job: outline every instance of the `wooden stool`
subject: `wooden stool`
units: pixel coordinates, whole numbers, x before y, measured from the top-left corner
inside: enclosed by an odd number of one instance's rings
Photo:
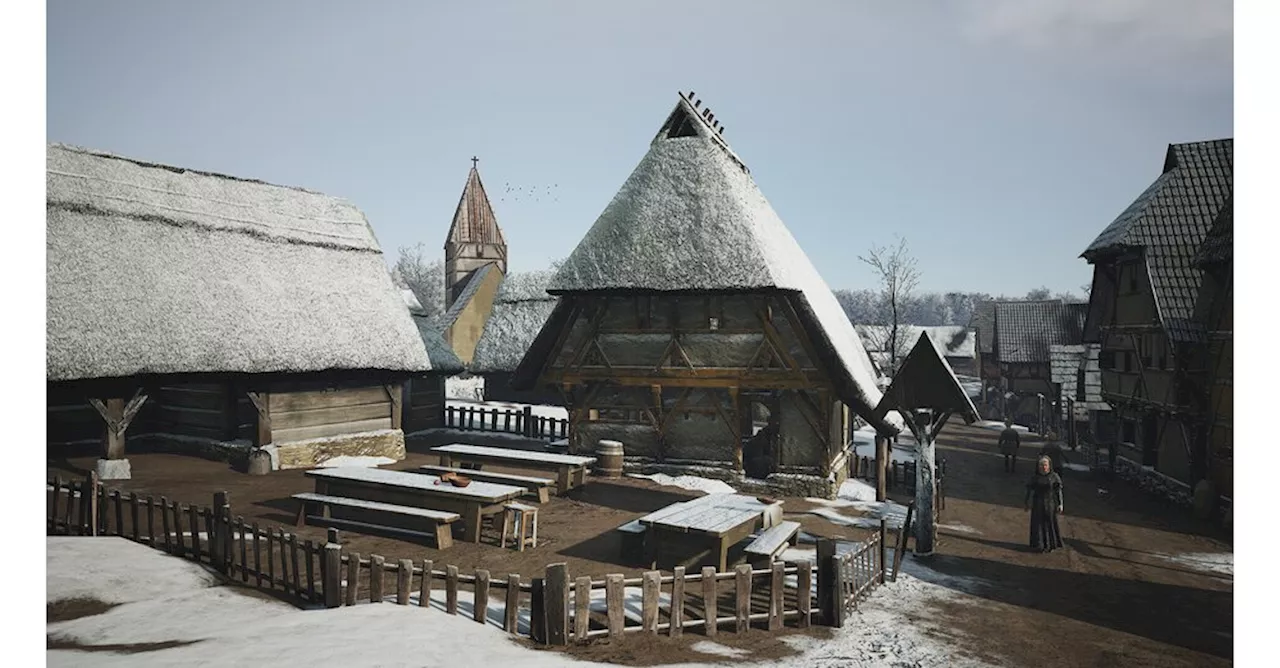
[[[517,549],[522,552],[527,542],[532,548],[537,546],[537,522],[538,508],[520,503],[509,503],[504,506],[504,520],[501,547],[506,548],[508,531],[510,530],[513,538],[517,540]]]

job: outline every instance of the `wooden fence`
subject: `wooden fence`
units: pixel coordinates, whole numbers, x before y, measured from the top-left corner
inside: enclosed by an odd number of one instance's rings
[[[891,462],[886,468],[886,487],[891,488],[902,488],[905,493],[914,494],[916,485],[916,464],[912,462]],[[850,468],[849,475],[854,478],[873,482],[876,481],[876,457],[862,456],[851,458],[849,464]],[[939,458],[937,462],[937,479],[939,504],[941,509],[945,509],[946,458]]]
[[[567,438],[569,421],[565,419],[533,415],[531,406],[525,406],[523,410],[488,408],[465,406],[445,406],[445,427],[464,430],[493,432],[517,434],[531,438],[543,438],[552,440]]]
[[[632,633],[680,635],[687,629],[700,629],[705,636],[756,629],[806,628],[815,623],[841,627],[848,613],[874,586],[885,583],[885,520],[874,537],[840,552],[832,540],[819,541],[817,571],[811,561],[777,562],[759,570],[744,564],[724,573],[707,566],[697,573],[648,571],[634,579],[619,574],[571,577],[565,563],[548,565],[541,577],[526,579],[517,573],[494,579],[485,568],[466,574],[451,564],[439,569],[433,561],[394,560],[343,550],[337,529],[329,529],[324,544],[302,539],[277,527],[264,529],[233,514],[227,492],[215,493],[212,506],[204,507],[106,489],[94,477],[81,481],[50,480],[49,534],[121,536],[173,555],[204,563],[231,579],[259,588],[279,591],[303,603],[330,608],[363,603],[413,604],[442,607],[447,614],[468,614],[478,623],[489,623],[543,644],[558,645]],[[431,596],[437,591],[443,594],[443,603]],[[469,594],[469,607],[459,594]]]

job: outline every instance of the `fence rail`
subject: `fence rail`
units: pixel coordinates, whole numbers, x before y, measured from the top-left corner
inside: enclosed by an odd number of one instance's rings
[[[698,629],[711,638],[721,631],[742,632],[754,628],[776,631],[788,626],[805,629],[814,623],[842,626],[848,609],[884,580],[886,523],[882,519],[880,533],[837,554],[835,541],[819,541],[817,569],[812,561],[778,562],[756,570],[746,563],[723,573],[709,566],[694,574],[679,566],[670,574],[650,570],[630,579],[618,574],[571,577],[566,564],[550,564],[540,578],[525,579],[517,573],[495,578],[484,568],[465,573],[453,565],[438,566],[433,560],[391,559],[344,550],[337,529],[329,529],[325,543],[303,540],[279,527],[263,528],[232,514],[228,493],[215,492],[212,506],[205,507],[106,489],[92,475],[84,481],[50,480],[48,534],[120,536],[176,556],[204,563],[228,577],[262,589],[277,590],[307,605],[330,607],[368,603],[435,606],[452,615],[463,614],[543,644],[558,645],[632,633],[680,635],[687,629]]]
[[[529,405],[522,410],[474,407],[470,406],[445,406],[445,427],[464,430],[518,434],[531,438],[559,439],[568,438],[569,420],[565,419],[534,415]]]
[[[890,462],[886,467],[886,487],[891,488],[901,488],[905,493],[914,494],[916,486],[916,464],[912,462]],[[854,478],[873,482],[877,480],[876,471],[876,458],[871,456],[856,456],[849,459],[849,475]],[[937,459],[937,474],[936,478],[938,499],[940,510],[945,508],[946,457]]]

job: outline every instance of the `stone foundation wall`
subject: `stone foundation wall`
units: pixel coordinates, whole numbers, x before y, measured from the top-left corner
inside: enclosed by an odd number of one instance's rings
[[[405,458],[406,452],[403,431],[396,429],[367,432],[302,441],[275,444],[277,470],[312,468],[323,462],[338,456],[352,456],[385,457],[400,461]]]
[[[1189,485],[1141,464],[1125,456],[1117,455],[1115,476],[1133,484],[1145,492],[1189,511],[1193,508],[1194,492]],[[1107,465],[1108,448],[1088,443],[1081,443],[1078,450],[1095,470],[1105,470]],[[1230,497],[1220,496],[1215,511],[1218,522],[1229,529],[1232,522],[1233,501]]]

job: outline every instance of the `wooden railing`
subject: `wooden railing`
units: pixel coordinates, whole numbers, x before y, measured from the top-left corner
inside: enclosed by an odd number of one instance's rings
[[[707,636],[756,628],[774,631],[790,626],[804,629],[815,623],[842,626],[847,610],[884,579],[885,521],[877,535],[838,554],[834,540],[819,541],[817,570],[811,561],[775,562],[758,570],[745,563],[723,573],[707,566],[698,573],[647,571],[636,579],[617,574],[571,578],[566,563],[549,564],[542,577],[526,579],[515,573],[494,579],[485,568],[465,574],[452,564],[439,569],[433,561],[393,560],[344,550],[337,530],[330,528],[324,544],[232,516],[228,493],[218,492],[209,508],[107,489],[93,477],[72,483],[55,477],[49,484],[48,534],[120,536],[179,557],[205,563],[227,577],[263,589],[278,590],[304,604],[331,608],[362,603],[412,604],[442,607],[446,614],[469,614],[473,619],[544,644],[559,645],[633,633],[680,635],[687,629],[699,629]],[[434,591],[443,592],[443,604],[431,598]],[[470,611],[461,599],[470,594]]]
[[[464,430],[518,434],[531,438],[544,438],[552,440],[567,438],[569,421],[565,419],[534,415],[530,406],[525,406],[523,410],[488,408],[465,406],[445,406],[445,427]]]
[[[886,469],[886,487],[891,488],[902,488],[905,493],[914,494],[916,486],[916,464],[912,462],[890,462]],[[854,478],[874,482],[876,478],[876,461],[874,457],[862,456],[851,458],[849,463],[850,467],[849,475]],[[946,457],[937,459],[937,474],[936,478],[939,504],[940,510],[945,508]]]

